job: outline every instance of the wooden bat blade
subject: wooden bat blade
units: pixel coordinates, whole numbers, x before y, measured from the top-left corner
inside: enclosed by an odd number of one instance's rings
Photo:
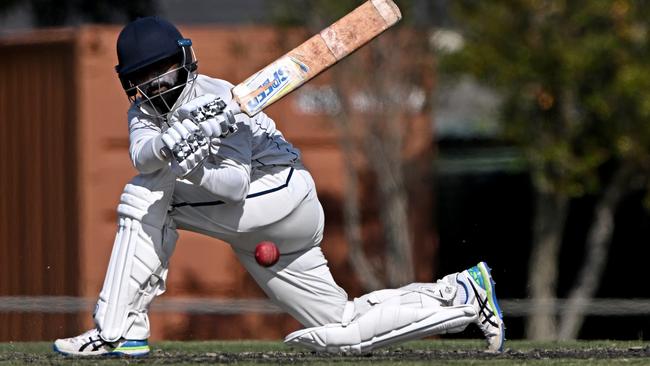
[[[244,113],[253,116],[276,101],[283,97],[354,51],[367,43],[398,22],[401,18],[401,12],[392,0],[368,0],[357,8],[272,63],[262,69],[232,89],[233,99]]]

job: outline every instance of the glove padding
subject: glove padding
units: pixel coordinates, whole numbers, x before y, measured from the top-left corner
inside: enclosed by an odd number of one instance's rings
[[[226,103],[221,99],[212,94],[205,94],[194,99],[185,104],[178,109],[179,119],[184,120],[189,119],[199,126],[199,127],[208,138],[222,138],[237,131],[236,123],[233,112],[228,108]]]
[[[177,177],[183,178],[203,162],[209,156],[209,140],[203,133],[199,127],[189,119],[186,119],[181,122],[174,122],[162,135],[162,140],[173,156],[171,160],[172,168]]]

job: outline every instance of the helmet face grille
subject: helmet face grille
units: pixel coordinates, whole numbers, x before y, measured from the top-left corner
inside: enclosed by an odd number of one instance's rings
[[[185,65],[180,65],[160,74],[131,87],[126,90],[127,95],[132,103],[138,106],[148,106],[146,113],[156,117],[164,117],[168,114],[173,111],[177,101],[185,88],[189,85],[192,85],[198,75],[192,71],[196,69],[196,62],[192,63],[193,69]]]

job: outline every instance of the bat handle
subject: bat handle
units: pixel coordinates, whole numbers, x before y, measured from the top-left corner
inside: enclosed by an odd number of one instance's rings
[[[229,102],[228,103],[226,109],[230,110],[234,114],[242,113],[243,112],[241,108],[241,106],[238,100],[233,96]]]
[[[167,158],[171,157],[172,155],[172,153],[170,149],[166,146],[164,147],[162,147],[159,151],[159,153],[162,157]]]

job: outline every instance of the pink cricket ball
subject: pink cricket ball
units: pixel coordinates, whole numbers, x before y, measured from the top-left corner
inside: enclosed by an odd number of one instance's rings
[[[258,243],[255,249],[255,258],[258,264],[264,267],[269,267],[275,264],[279,259],[280,253],[277,247],[273,242],[269,241],[263,241]]]

